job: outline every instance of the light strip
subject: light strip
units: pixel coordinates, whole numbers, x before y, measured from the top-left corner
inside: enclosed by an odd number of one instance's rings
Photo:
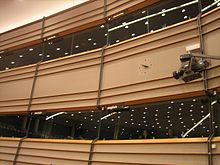
[[[162,11],[154,14],[143,17],[127,23],[123,23],[123,24],[112,28],[107,31],[110,32],[126,26],[133,24],[137,22],[139,22],[146,19],[154,17],[158,15],[160,15],[164,13],[165,13],[181,8],[197,3],[198,3],[198,0],[194,0],[194,1],[187,3],[184,4],[177,7],[175,7],[168,9]]]
[[[46,120],[48,120],[54,117],[62,114],[66,112],[59,112],[57,113],[52,115],[46,118]]]
[[[195,125],[182,136],[184,138],[195,128],[206,119],[210,116],[210,113],[209,113],[203,118]]]
[[[220,1],[220,0],[216,0],[215,2],[201,10],[203,12],[207,10],[213,6],[219,3]]]
[[[100,120],[103,120],[117,113],[118,112],[113,112],[101,118]]]

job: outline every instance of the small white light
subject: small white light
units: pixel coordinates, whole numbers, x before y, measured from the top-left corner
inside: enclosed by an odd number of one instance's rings
[[[12,60],[11,64],[15,64],[14,60],[13,62]]]
[[[194,105],[191,105],[191,107],[194,107]]]
[[[44,54],[40,53],[39,52],[39,56],[42,56]]]
[[[99,26],[102,28],[104,28],[104,25]]]
[[[127,124],[127,121],[124,123]]]
[[[111,119],[112,123],[114,120],[115,119]]]
[[[172,104],[175,102],[173,101],[169,102]]]
[[[85,121],[87,118],[88,117],[84,117]]]
[[[135,36],[135,33],[132,33],[131,36]]]
[[[132,116],[133,116],[133,114],[129,115]]]
[[[22,56],[24,55],[19,55],[20,58],[24,57]]]
[[[181,121],[181,125],[182,124],[185,122]]]
[[[88,38],[88,41],[91,41],[92,39],[93,38]]]
[[[143,120],[144,119],[147,117],[143,116]]]
[[[141,124],[137,124],[140,126],[141,126]]]
[[[77,46],[76,44],[75,48],[79,48],[78,44]]]
[[[194,121],[194,118],[192,118],[192,121]]]
[[[130,110],[133,112],[134,112],[134,109]]]
[[[181,103],[181,106],[185,105],[183,104],[185,103]]]
[[[189,16],[184,16],[184,19],[187,19],[188,17]]]
[[[94,42],[93,44],[94,46],[98,44]]]
[[[170,123],[170,120],[167,121]]]
[[[145,110],[149,108],[145,107]]]
[[[204,106],[201,106],[201,108],[204,108]]]
[[[55,49],[58,51],[61,50],[59,47]]]
[[[186,126],[187,125],[182,126],[185,128]]]
[[[144,11],[140,12],[143,14],[146,13],[145,9]]]
[[[152,125],[152,128],[154,128],[154,125]]]
[[[178,118],[181,120],[182,120],[182,117]]]
[[[191,100],[194,102],[197,100],[195,99]]]
[[[168,108],[169,109],[171,109],[170,105]]]
[[[155,116],[158,116],[158,114],[155,114]]]
[[[220,6],[220,3],[217,3],[217,6]]]
[[[168,111],[167,113],[169,114],[171,112]]]
[[[163,18],[166,14],[164,13],[162,14]]]
[[[116,40],[116,43],[120,42],[118,41],[120,40]]]
[[[172,124],[169,125],[172,126]]]
[[[157,112],[160,110],[156,109],[156,113]]]
[[[130,27],[129,26],[125,26],[126,29]]]
[[[157,117],[155,120],[156,121],[158,121]]]
[[[35,49],[31,48],[30,47],[29,51],[33,51]]]
[[[68,55],[70,53],[66,52],[65,55]]]
[[[191,112],[194,110],[190,109],[190,113]]]
[[[92,117],[90,120],[93,121]]]
[[[131,124],[134,125],[133,121]]]
[[[215,126],[215,128],[218,128],[218,126]]]
[[[132,121],[133,121],[133,118],[129,119]]]
[[[94,126],[95,129],[98,127]]]
[[[71,116],[74,116],[74,114],[71,114]]]
[[[184,9],[182,9],[182,13],[183,13],[187,10]]]
[[[181,109],[183,108],[179,108],[179,111],[183,110]]]
[[[45,56],[48,58],[51,56],[49,54]]]
[[[66,120],[66,123],[68,123],[68,120]]]
[[[105,33],[105,36],[107,36],[107,33]]]
[[[150,23],[147,21],[143,24],[148,25]]]
[[[77,113],[82,113],[80,111]]]
[[[6,67],[5,70],[8,70],[10,68]]]

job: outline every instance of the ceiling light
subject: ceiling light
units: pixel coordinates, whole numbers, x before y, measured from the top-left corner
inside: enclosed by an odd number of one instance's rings
[[[132,33],[131,36],[135,36],[135,33]]]
[[[190,109],[190,113],[191,112],[194,110]]]
[[[105,33],[105,36],[107,36],[107,33]]]
[[[145,25],[148,25],[150,23],[147,21],[146,20]]]
[[[133,112],[134,112],[134,109],[130,110]]]
[[[144,123],[146,123],[145,119],[143,122]]]
[[[172,104],[175,102],[173,101],[169,102]]]
[[[65,55],[68,55],[70,53],[66,52]]]
[[[76,44],[75,48],[79,48],[78,44],[77,46]]]
[[[110,127],[111,126],[106,127],[109,129]]]
[[[181,106],[185,105],[183,104],[185,103],[181,103]]]
[[[134,125],[133,121],[131,124]]]
[[[127,121],[124,123],[127,124]]]
[[[33,51],[35,49],[31,48],[30,47],[29,51]]]
[[[170,120],[167,121],[170,123]]]
[[[179,108],[180,112],[182,109],[183,108]]]
[[[158,116],[158,114],[155,114],[155,116]]]
[[[45,56],[49,58],[51,56],[49,54]]]
[[[129,115],[132,116],[133,116],[133,114]]]
[[[162,14],[163,18],[166,14],[164,13]]]
[[[82,113],[80,111],[77,113]]]
[[[39,52],[39,56],[42,56],[44,54],[40,53]]]
[[[66,123],[68,123],[68,120],[66,120]]]
[[[85,121],[87,118],[88,117],[84,117]]]
[[[167,113],[169,114],[171,112],[168,111]]]
[[[220,6],[220,3],[217,3],[217,6]]]
[[[156,124],[159,125],[158,121]]]
[[[93,38],[88,38],[88,41],[91,41],[92,39]]]
[[[55,49],[58,51],[61,49],[59,47]]]
[[[152,128],[154,128],[154,125],[152,125]]]
[[[140,126],[141,126],[141,124],[137,124]]]
[[[147,107],[145,107],[145,110],[149,108]]]
[[[94,46],[98,44],[94,42],[93,44]]]
[[[218,128],[218,126],[215,126],[215,128]]]
[[[114,120],[115,119],[111,119],[112,123]]]
[[[194,118],[192,118],[192,121],[194,121]]]
[[[172,124],[169,125],[172,126]]]
[[[182,117],[178,118],[181,120],[182,120]]]
[[[204,108],[204,106],[201,106],[201,108]]]
[[[144,119],[147,117],[143,116],[143,120]]]
[[[116,40],[116,43],[120,42],[118,41],[120,40]]]
[[[159,129],[161,129],[161,126],[159,126]]]
[[[144,11],[140,12],[143,14],[146,13],[145,9]]]
[[[104,25],[99,26],[102,28],[104,28]]]
[[[191,107],[194,107],[194,105],[191,105]]]
[[[158,121],[157,117],[155,120],[156,121]]]
[[[10,68],[6,67],[5,70],[8,70]]]
[[[146,114],[146,112],[143,112],[143,114]]]
[[[183,13],[187,10],[184,9],[182,9],[182,13]]]
[[[160,110],[156,109],[156,113],[157,112]]]
[[[20,58],[24,57],[22,56],[24,55],[19,55]]]
[[[74,116],[74,114],[71,114],[71,116]]]
[[[130,27],[129,26],[125,26],[126,29]]]
[[[184,19],[187,19],[188,17],[189,16],[184,16]]]
[[[14,60],[13,62],[12,60],[11,64],[15,64]]]
[[[133,121],[133,118],[129,119],[132,121]]]
[[[93,121],[93,118],[89,119],[92,121]]]
[[[181,121],[181,125],[182,124],[185,122]]]
[[[168,108],[169,109],[171,109],[170,105]]]
[[[184,129],[186,126],[187,125],[183,125]]]
[[[167,116],[167,118],[170,118],[170,116]]]

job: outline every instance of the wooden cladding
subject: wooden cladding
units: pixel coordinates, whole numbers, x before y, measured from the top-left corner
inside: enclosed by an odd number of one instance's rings
[[[199,43],[199,35],[196,18],[150,33],[113,45],[105,47],[104,55],[102,49],[98,49],[53,60],[40,63],[36,76],[36,81],[34,85],[34,77],[36,70],[36,64],[24,67],[0,72],[0,113],[6,113],[27,112],[28,105],[30,111],[60,111],[83,110],[94,109],[97,105],[97,99],[100,99],[101,106],[107,105],[124,104],[138,104],[142,103],[196,96],[202,95],[203,87],[203,79],[198,79],[188,83],[172,78],[172,72],[180,68],[179,56],[186,53],[187,46]],[[219,8],[201,17],[204,40],[205,50],[206,55],[219,55],[220,49],[219,45],[220,31],[220,8]],[[211,64],[208,70],[208,89],[216,89],[220,87],[220,65],[219,61],[211,60]],[[103,75],[100,77],[100,70],[103,64]],[[35,91],[30,99],[32,89]],[[101,82],[101,89],[99,89],[99,82]],[[102,92],[99,98],[99,90]],[[105,59],[102,61],[102,54]],[[147,69],[143,65],[149,66]]]
[[[109,17],[122,11],[126,11],[125,15],[126,14],[157,2],[160,0],[132,0],[118,1],[114,0],[112,1],[108,1],[106,8],[106,14],[104,14],[104,0],[91,0],[82,4],[71,8],[50,16],[46,17],[45,18],[31,23],[4,33],[0,34],[0,50],[15,49],[23,47],[41,42],[42,38],[47,38],[53,36],[57,37],[68,34],[102,24],[106,22],[105,16]]]
[[[207,145],[207,138],[189,138],[185,139],[157,139],[135,140],[114,140],[104,141],[99,140],[94,143],[94,149],[92,153],[92,158],[91,163],[96,164],[119,165],[123,164],[132,165],[136,164],[147,165],[176,165],[180,164],[195,165],[207,165],[208,156]],[[71,164],[84,165],[88,164],[92,140],[67,140],[45,139],[30,139],[8,138],[0,138],[0,164],[7,165],[12,165],[18,148],[18,144],[21,140],[21,143],[15,164],[32,164],[45,165],[54,164],[52,165],[61,164],[69,165]],[[216,145],[216,149],[213,149],[214,164],[217,163],[220,158],[219,148],[220,144],[219,137],[213,139],[212,143]]]

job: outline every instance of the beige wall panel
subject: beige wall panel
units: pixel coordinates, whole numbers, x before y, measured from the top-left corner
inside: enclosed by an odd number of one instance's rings
[[[69,160],[61,159],[51,158],[43,157],[33,156],[29,156],[19,155],[18,159],[16,160],[19,161],[28,162],[32,163],[41,164],[46,164],[51,165],[49,164],[56,165],[74,165],[72,164],[77,165],[85,165],[89,164],[85,161]]]
[[[0,47],[0,50],[8,49],[9,48],[19,45],[34,41],[35,40],[41,39],[40,38],[40,36],[32,36],[34,37],[27,38],[20,41],[16,41],[16,42],[5,45]]]
[[[203,33],[206,34],[207,33],[215,30],[220,29],[220,17],[219,19],[213,22],[211,22],[205,25],[203,25],[202,30],[203,28]]]
[[[61,95],[48,97],[35,98],[32,102],[32,104],[46,103],[51,102],[58,102],[67,101],[71,102],[71,99],[73,102],[74,98],[76,101],[76,99],[80,100],[87,99],[91,99],[91,100],[96,98],[97,96],[97,91],[94,92],[80,93]]]
[[[5,147],[0,146],[0,152],[8,153],[13,154],[15,154],[17,150],[17,148],[13,148]]]
[[[157,155],[137,154],[134,155],[130,154],[94,154],[93,157],[93,161],[115,162],[123,162],[136,163],[163,164],[183,164],[183,163],[187,165],[207,165],[207,157],[203,155],[161,155]]]
[[[13,165],[13,162],[9,161],[7,161],[1,160],[1,157],[0,160],[0,164],[3,165]]]
[[[135,56],[128,57],[123,59],[108,63],[104,65],[104,73],[103,88],[118,87],[116,86],[131,84],[146,80],[150,80],[157,79],[165,77],[170,77],[173,71],[179,69],[180,65],[179,59],[178,59],[180,55],[185,53],[185,47],[196,42],[198,40],[190,40],[184,42],[178,43],[168,46],[156,49],[152,51],[140,53]],[[149,66],[149,68],[144,68],[141,64]],[[148,47],[147,43],[144,47]],[[158,57],[160,57],[159,59],[158,61]]]
[[[220,9],[219,11],[220,7],[216,8],[215,10],[211,11],[211,14],[210,12],[203,15],[202,18],[202,23],[203,25],[213,21],[219,18],[220,18]]]
[[[209,89],[218,88],[220,85],[220,76],[209,80],[208,83],[208,87]]]
[[[27,111],[28,107],[29,106],[15,106],[11,107],[13,106],[9,106],[7,107],[0,107],[0,112],[2,113],[6,112],[9,113],[10,112],[11,113],[16,112]],[[28,104],[28,100],[27,103],[25,104]]]
[[[8,147],[17,147],[19,142],[19,140],[16,141],[12,140],[14,141],[8,140],[3,140],[1,137],[0,139],[0,146],[3,147],[3,146]]]
[[[14,160],[14,154],[9,154],[5,153],[4,155],[4,153],[0,153],[0,159],[7,160]]]
[[[165,144],[161,143],[155,144],[149,144],[145,143],[147,144],[109,144],[111,145],[105,144],[97,144],[94,149],[94,152],[103,152],[122,153],[162,153],[179,154],[183,153],[198,154],[196,153],[206,154],[207,152],[207,144],[205,143],[183,143],[177,144],[173,143]]]
[[[77,16],[73,15],[68,19],[65,18],[65,20],[61,19],[56,24],[48,26],[45,27],[45,30],[48,31],[59,28],[60,27],[66,26],[67,25],[72,24],[72,25],[78,22],[81,22],[83,20],[88,20],[96,16],[97,16],[101,17],[98,19],[102,19],[103,17],[103,10],[101,7],[100,9],[91,11],[92,12],[88,12]]]
[[[29,148],[44,149],[53,150],[57,150],[61,149],[59,150],[72,151],[80,151],[89,152],[90,148],[90,144],[80,144],[66,143],[66,141],[62,140],[58,141],[60,142],[52,142],[48,143],[44,142],[31,142],[25,141],[22,143],[22,147],[25,148]]]
[[[84,25],[84,24],[88,24],[98,20],[102,18],[101,15],[96,15],[96,16],[82,20],[68,25],[62,27],[58,27],[50,31],[47,30],[47,28],[45,28],[44,37],[46,37],[57,34],[58,33],[62,32],[66,30],[70,30],[69,29]]]
[[[95,106],[96,104],[96,99],[90,100],[82,100],[72,101],[56,102],[42,104],[38,104],[36,105],[32,104],[31,109],[31,111],[49,110],[58,110],[63,111],[65,109],[69,109],[79,107],[84,107]]]
[[[106,97],[101,99],[101,104],[113,104],[122,102],[126,102],[144,99],[149,99],[166,96],[170,96],[187,93],[194,92],[202,91],[203,89],[203,84],[200,80],[200,82],[198,82],[187,84],[174,86],[161,88],[151,90],[143,91],[138,91],[134,93],[127,93],[119,95],[113,95],[110,97]]]
[[[28,33],[32,33],[37,30],[40,30],[42,27],[42,23],[41,21],[39,22],[35,22],[31,24],[25,26],[11,31],[1,34],[1,41],[3,41],[14,38],[17,38],[17,36],[21,36],[26,34]]]
[[[24,79],[22,80],[12,81],[8,82],[0,83],[0,99],[1,101],[6,100],[23,99],[29,98],[30,97],[31,89],[33,81],[33,79]]]
[[[54,74],[50,74],[43,76],[38,77],[37,80],[35,90],[34,97],[51,96],[55,95],[66,94],[82,92],[92,91],[97,90],[98,86],[99,71],[99,67],[97,66],[93,66],[95,67],[83,68],[79,70],[72,70],[64,72]]]
[[[83,3],[83,5],[80,5],[72,8],[68,10],[54,16],[50,17],[45,20],[45,25],[46,27],[52,25],[61,21],[62,20],[70,19],[70,18],[82,15],[88,13],[92,12],[94,10],[98,10],[98,9],[103,7],[104,5],[104,1],[96,0],[91,0],[91,1]]]
[[[129,8],[139,3],[144,2],[144,0],[134,0],[136,1],[132,0],[128,1],[130,2],[126,1],[116,1],[118,2],[111,4],[113,5],[108,5],[107,9],[108,13],[107,11],[107,16],[110,16],[125,10],[128,8]]]
[[[67,159],[71,159],[86,160],[84,161],[88,160],[89,156],[89,153],[79,153],[75,152],[59,151],[43,150],[27,149],[22,148],[19,153],[21,155],[28,155],[32,156],[31,155],[43,157],[46,156],[44,157],[58,158],[63,159],[61,158]]]
[[[34,37],[38,36],[39,39],[41,35],[41,30],[37,31],[36,31],[32,33],[21,35],[23,36],[19,36],[15,38],[13,38],[9,40],[3,42],[0,46],[6,46],[12,43],[19,42],[23,40],[30,39]]]

